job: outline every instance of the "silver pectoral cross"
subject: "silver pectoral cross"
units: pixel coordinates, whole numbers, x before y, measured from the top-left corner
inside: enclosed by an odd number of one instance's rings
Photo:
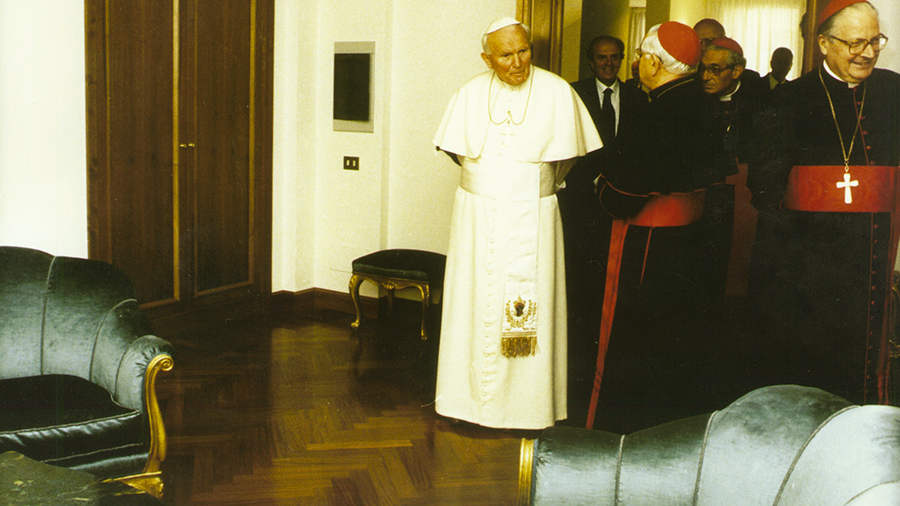
[[[851,204],[852,200],[851,187],[859,187],[859,181],[855,180],[851,181],[851,177],[849,173],[845,173],[843,180],[836,183],[837,189],[844,188],[844,200],[845,204]]]

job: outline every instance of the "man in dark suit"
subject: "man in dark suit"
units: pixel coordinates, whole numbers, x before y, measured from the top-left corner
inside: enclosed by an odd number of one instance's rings
[[[566,187],[557,193],[564,230],[566,258],[568,312],[569,316],[569,421],[576,425],[583,426],[595,368],[611,219],[600,207],[596,192],[596,181],[602,170],[604,155],[598,151],[616,150],[616,135],[633,127],[642,107],[647,106],[647,95],[638,88],[627,86],[617,77],[624,57],[624,44],[620,39],[609,36],[598,36],[590,43],[585,54],[593,76],[571,84],[589,111],[604,144],[604,148],[582,157],[566,178]]]
[[[770,61],[771,70],[767,75],[763,77],[770,90],[785,82],[787,75],[790,71],[793,65],[793,54],[790,49],[783,47],[779,47],[773,51]]]

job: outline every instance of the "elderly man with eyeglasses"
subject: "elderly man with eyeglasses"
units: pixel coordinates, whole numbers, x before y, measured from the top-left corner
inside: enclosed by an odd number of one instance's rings
[[[748,184],[760,214],[752,259],[750,286],[750,321],[754,321],[767,369],[779,373],[767,380],[816,386],[858,403],[890,403],[890,357],[893,345],[889,340],[892,279],[898,240],[900,137],[900,74],[874,67],[888,39],[881,33],[877,10],[866,0],[832,0],[818,18],[817,43],[825,58],[820,67],[773,90],[772,101],[758,124],[760,136],[750,168]]]
[[[755,83],[744,83],[741,78],[746,67],[746,60],[743,54],[743,50],[739,43],[731,38],[721,37],[710,42],[704,51],[697,74],[704,92],[717,98],[720,106],[718,110],[719,114],[721,131],[726,149],[733,158],[746,163],[748,154],[747,135],[751,126],[752,116],[760,104],[762,89]],[[741,137],[742,131],[746,135]]]
[[[741,297],[746,295],[749,266],[749,255],[752,244],[756,213],[750,202],[750,194],[746,188],[747,164],[754,147],[750,142],[753,118],[759,111],[769,87],[762,86],[761,78],[746,73],[746,62],[742,46],[736,41],[727,37],[719,37],[710,41],[704,51],[697,73],[697,79],[704,92],[717,100],[716,123],[728,156],[728,162],[735,174],[727,180],[727,184],[711,188],[707,196],[707,213],[709,217],[711,254],[713,258],[720,259],[728,265],[727,273],[720,281],[725,284],[725,292],[728,296]]]

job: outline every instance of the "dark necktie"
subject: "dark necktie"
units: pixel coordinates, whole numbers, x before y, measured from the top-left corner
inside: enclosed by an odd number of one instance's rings
[[[614,91],[610,88],[605,89],[600,118],[599,133],[604,143],[612,141],[615,137],[616,116],[612,103],[611,96]]]

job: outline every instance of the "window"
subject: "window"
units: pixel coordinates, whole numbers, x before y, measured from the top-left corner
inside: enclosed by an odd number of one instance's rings
[[[771,54],[777,47],[787,47],[794,53],[794,64],[787,79],[793,79],[799,76],[802,68],[803,41],[800,30],[801,19],[806,9],[806,0],[721,0],[716,2],[709,2],[708,17],[719,20],[726,29],[727,35],[738,42],[743,48],[748,68],[758,71],[762,76],[768,73]]]

